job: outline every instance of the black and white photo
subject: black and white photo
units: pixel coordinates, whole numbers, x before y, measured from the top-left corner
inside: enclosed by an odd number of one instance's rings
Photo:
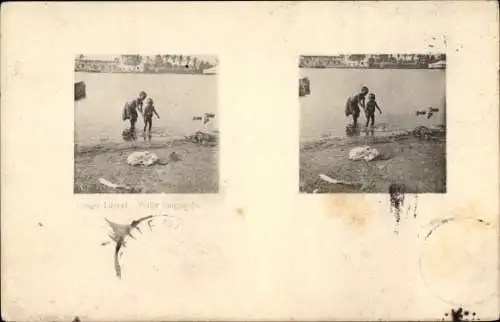
[[[217,77],[218,57],[211,55],[164,54],[148,55],[130,54],[108,55],[80,55],[75,58],[74,165],[74,193],[218,193],[219,171],[218,167],[219,153],[219,139],[217,105]]]
[[[304,193],[386,193],[392,184],[403,185],[408,193],[446,193],[446,98],[445,87],[446,55],[430,53],[398,53],[393,54],[346,54],[326,56],[301,56],[299,64],[300,136],[300,191]]]

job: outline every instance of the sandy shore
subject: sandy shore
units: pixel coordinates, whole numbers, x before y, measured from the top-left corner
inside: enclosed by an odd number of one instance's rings
[[[118,193],[123,192],[103,185],[98,181],[100,177],[116,184],[121,184],[133,187],[137,192],[144,193],[217,193],[219,177],[218,166],[218,147],[193,143],[185,140],[150,142],[140,140],[135,142],[128,142],[88,147],[75,147],[74,193]],[[132,166],[126,163],[128,155],[135,151],[148,151],[156,154],[164,164],[156,164],[148,167],[142,166]],[[181,159],[176,161],[169,158],[173,151]]]
[[[446,143],[444,137],[426,140],[407,134],[401,134],[382,137],[369,137],[333,138],[301,143],[300,152],[300,191],[310,193],[349,193],[353,192],[374,193],[387,193],[390,183],[400,183],[406,186],[407,192],[420,193],[446,193]],[[363,145],[368,145],[376,149],[383,155],[374,161],[353,161],[348,158],[349,149]],[[331,184],[318,178],[321,173],[335,179],[350,181],[358,184],[354,186],[340,184]]]

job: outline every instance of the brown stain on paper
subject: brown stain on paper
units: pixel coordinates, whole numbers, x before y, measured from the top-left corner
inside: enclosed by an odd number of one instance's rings
[[[327,216],[331,218],[336,218],[341,220],[348,226],[354,229],[362,229],[368,225],[372,217],[372,212],[364,198],[360,195],[347,195],[332,194],[324,196],[323,203]]]
[[[244,217],[245,216],[245,212],[243,208],[239,207],[236,209],[236,213],[240,216]]]

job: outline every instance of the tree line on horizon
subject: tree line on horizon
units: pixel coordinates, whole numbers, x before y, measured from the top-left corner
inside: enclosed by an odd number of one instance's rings
[[[354,62],[366,62],[369,67],[378,64],[403,64],[426,65],[436,62],[446,60],[446,54],[352,54],[350,55],[315,56],[300,56],[300,66],[303,67],[307,66],[322,67],[341,65],[347,61]]]
[[[173,54],[160,55],[158,54],[154,56],[128,55],[122,55],[122,60],[126,61],[132,65],[137,65],[144,61],[145,69],[160,69],[176,67],[183,67],[192,68],[198,70],[202,70],[210,68],[215,66],[207,61],[206,61],[193,56],[178,54],[179,55]]]
[[[153,56],[139,55],[121,55],[109,61],[117,63],[123,62],[125,65],[136,66],[144,62],[144,70],[159,70],[180,67],[189,68],[195,70],[205,70],[214,67],[215,65],[209,62],[194,56],[178,54],[172,54],[160,55],[158,54]],[[76,59],[85,60],[85,55],[79,55]]]

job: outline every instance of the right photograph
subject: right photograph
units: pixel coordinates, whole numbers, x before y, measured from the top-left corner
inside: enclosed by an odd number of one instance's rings
[[[395,189],[408,193],[446,193],[446,55],[438,53],[411,53],[373,54],[346,54],[326,56],[300,56],[299,67],[300,132],[300,193],[387,193]]]

